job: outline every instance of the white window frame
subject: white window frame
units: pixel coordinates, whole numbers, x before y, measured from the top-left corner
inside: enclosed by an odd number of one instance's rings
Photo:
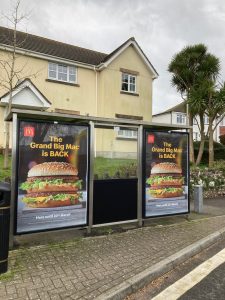
[[[179,124],[186,124],[186,115],[183,113],[176,113],[176,123]]]
[[[138,76],[127,73],[124,73],[123,71],[121,79],[121,91],[123,92],[136,93],[137,89],[137,77]],[[124,83],[128,85],[128,90],[123,89],[123,85]],[[128,77],[128,83],[123,80],[123,77],[126,76]],[[135,91],[131,90],[131,86],[133,86],[134,84],[134,90]],[[135,83],[132,83],[132,79],[134,78],[135,79]]]
[[[49,62],[48,67],[48,79],[52,80],[56,80],[57,81],[71,83],[76,84],[77,82],[77,67],[75,66],[67,65],[59,63]],[[59,79],[59,73],[67,74],[66,75],[66,80]],[[65,68],[66,68],[66,73],[64,72],[59,72],[59,67],[62,66]],[[50,71],[51,72],[55,72],[56,77],[50,75]],[[71,76],[73,76],[75,77],[74,80],[71,80]],[[53,69],[54,69],[56,70],[54,71]],[[72,70],[73,72],[73,73],[71,72]],[[50,67],[54,67],[52,68]]]
[[[119,128],[119,130],[117,132],[117,138],[130,139],[134,140],[135,139],[136,141],[137,137],[137,130],[133,130],[129,129]],[[129,132],[130,134],[127,133]]]

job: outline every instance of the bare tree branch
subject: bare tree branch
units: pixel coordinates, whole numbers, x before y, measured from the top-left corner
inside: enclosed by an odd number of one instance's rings
[[[9,30],[8,37],[4,37],[9,46],[5,46],[4,57],[0,57],[0,66],[4,75],[0,77],[0,87],[4,89],[5,91],[9,93],[9,100],[7,104],[6,111],[7,109],[7,114],[11,112],[12,106],[12,100],[13,90],[18,81],[24,78],[31,77],[30,75],[24,75],[27,64],[26,62],[22,67],[17,67],[16,63],[18,58],[17,54],[17,49],[22,47],[26,40],[27,34],[23,39],[18,40],[17,33],[17,26],[24,20],[28,18],[28,13],[21,13],[20,9],[21,7],[21,0],[16,0],[14,5],[10,14],[5,14],[3,15],[7,21],[12,26],[12,30]],[[6,121],[5,153],[4,151],[4,168],[8,168],[8,164],[9,162],[8,158],[9,154],[9,140],[10,136],[9,134],[10,128],[8,123]]]

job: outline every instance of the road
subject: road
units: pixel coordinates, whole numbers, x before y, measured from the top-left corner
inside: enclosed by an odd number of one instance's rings
[[[184,300],[220,300],[225,299],[225,239],[224,239],[200,253],[161,277],[155,280],[138,292],[126,298],[126,300],[177,300],[175,299]]]

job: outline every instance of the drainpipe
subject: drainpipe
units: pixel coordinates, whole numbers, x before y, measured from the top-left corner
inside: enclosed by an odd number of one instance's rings
[[[95,112],[96,114],[96,118],[98,115],[98,76],[96,68],[96,66],[94,66],[95,76],[95,108],[96,112]]]
[[[188,127],[190,123],[189,118],[189,105],[190,104],[186,103],[186,124]]]
[[[95,112],[97,118],[98,115],[98,74],[96,68],[96,66],[94,66],[95,76]],[[95,134],[94,143],[94,157],[98,156],[97,155],[96,142],[97,139],[96,130],[94,130],[94,136]]]

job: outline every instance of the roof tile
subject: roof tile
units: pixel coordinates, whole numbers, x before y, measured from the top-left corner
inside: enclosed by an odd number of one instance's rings
[[[108,55],[104,53],[99,52],[60,42],[46,38],[30,34],[23,32],[17,31],[17,44],[19,48],[36,52],[43,54],[49,55],[74,61],[93,65],[97,65],[104,61]],[[0,26],[0,43],[11,46],[13,45],[13,30]]]

